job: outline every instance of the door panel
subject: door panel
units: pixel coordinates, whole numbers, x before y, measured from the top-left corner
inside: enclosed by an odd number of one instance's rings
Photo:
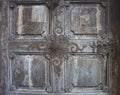
[[[71,31],[72,31],[76,34],[80,35],[81,34],[95,34],[100,31],[97,31],[97,29],[98,28],[97,23],[100,25],[99,27],[101,28],[100,21],[97,20],[100,20],[101,12],[99,5],[95,4],[71,4],[70,9],[67,11],[70,11],[70,24],[71,28],[70,26]]]
[[[54,13],[56,13],[53,24],[55,23],[55,21],[59,22],[61,26],[58,26],[58,29],[61,30],[58,34],[58,31],[55,32],[57,36],[65,34],[64,35],[64,37],[67,38],[68,43],[67,46],[68,51],[65,55],[65,63],[63,64],[65,69],[64,72],[64,87],[65,93],[73,93],[71,94],[78,93],[74,95],[87,95],[87,93],[89,93],[88,95],[107,95],[106,90],[107,92],[107,72],[106,70],[107,66],[106,59],[107,57],[106,52],[99,52],[101,48],[98,48],[98,42],[102,40],[104,42],[107,40],[104,38],[106,34],[105,21],[105,8],[100,4],[85,3],[85,1],[83,5],[81,2],[75,2],[70,1],[67,5],[63,5],[65,4],[59,6],[54,9]],[[61,18],[62,16],[64,19],[63,21]]]
[[[20,95],[53,95],[47,92],[51,92],[52,94],[52,89],[53,89],[51,80],[52,78],[50,60],[46,55],[45,50],[44,48],[46,44],[46,40],[44,36],[49,34],[49,10],[45,3],[39,2],[38,3],[32,2],[30,4],[26,2],[26,4],[24,1],[16,2],[12,1],[14,2],[10,2],[10,6],[14,6],[12,7],[11,7],[9,12],[10,16],[10,22],[9,41],[8,45],[9,49],[9,73],[10,87],[10,91],[11,95],[16,95],[16,93]]]
[[[102,89],[104,85],[104,73],[106,62],[104,56],[100,55],[92,54],[74,54],[70,55],[66,63],[66,77],[65,82],[67,86],[66,87],[67,92],[91,92],[95,90],[97,91],[98,90],[102,90]]]
[[[79,3],[73,3],[71,2],[69,6],[66,8],[65,17],[65,31],[66,35],[68,35],[73,39],[98,39],[100,35],[99,34],[104,31],[105,31],[105,9],[99,4],[93,4],[89,3],[85,4]]]
[[[12,81],[12,87],[14,84],[14,86],[18,88],[16,89],[23,88],[29,88],[33,87],[41,89],[43,89],[48,86],[49,86],[50,83],[48,82],[50,81],[49,78],[49,60],[44,57],[46,56],[42,55],[35,55],[31,54],[33,55],[27,54],[16,54],[15,56],[14,54],[14,59],[11,60]]]
[[[17,5],[12,11],[11,9],[11,13],[12,19],[11,17],[12,23],[12,29],[10,35],[13,39],[13,37],[19,39],[39,39],[44,38],[40,35],[47,35],[49,32],[49,11],[47,7],[48,6],[42,5]]]

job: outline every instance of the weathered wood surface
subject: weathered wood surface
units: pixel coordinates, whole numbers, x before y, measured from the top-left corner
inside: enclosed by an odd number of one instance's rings
[[[108,95],[108,89],[112,95],[118,95],[119,87],[116,85],[119,79],[119,75],[118,71],[119,67],[119,62],[116,56],[117,53],[114,54],[115,56],[112,55],[110,46],[108,46],[109,42],[108,39],[112,39],[109,32],[109,29],[107,29],[109,22],[107,17],[105,21],[105,16],[108,16],[106,10],[104,3],[85,4],[85,1],[89,2],[88,0],[84,0],[84,4],[80,4],[73,2],[69,3],[61,2],[52,2],[51,5],[47,3],[47,7],[43,5],[38,5],[42,2],[46,3],[40,0],[28,0],[18,0],[20,4],[16,3],[12,3],[9,8],[9,4],[5,1],[0,3],[0,26],[1,32],[0,55],[1,53],[0,59],[1,63],[0,64],[0,81],[0,95],[8,95],[8,91],[12,95],[72,95]],[[111,62],[118,64],[111,67]],[[109,67],[113,68],[114,67],[112,75]],[[112,80],[107,81],[111,77],[115,79],[114,81]],[[117,61],[110,59],[115,57]],[[115,35],[115,42],[118,38]],[[113,81],[113,84],[110,84],[111,81]],[[111,86],[112,90],[108,88]],[[12,1],[17,1],[15,0],[9,0]],[[112,86],[113,85],[114,89],[113,90]],[[94,0],[91,2],[95,2]],[[113,27],[113,31],[115,31]],[[100,2],[100,0],[97,1]],[[116,49],[119,50],[119,48]]]
[[[8,49],[7,47],[8,43],[7,37],[8,33],[8,6],[6,1],[0,1],[0,94],[3,95],[7,95],[8,93],[8,85],[9,87],[8,80],[8,74],[7,69],[8,71],[8,51],[7,53]]]
[[[113,1],[115,0],[110,0],[109,7],[110,5],[110,22],[111,20],[110,27],[111,25],[110,29],[112,33],[113,43],[113,49],[112,53],[113,52],[111,56],[112,56],[111,59],[112,59],[111,74],[111,88],[110,92],[111,94],[109,95],[120,95],[120,81],[119,83],[120,79],[120,59],[119,61],[120,57],[120,31],[119,33],[120,29],[120,11],[119,13],[120,7],[120,2],[119,0]]]

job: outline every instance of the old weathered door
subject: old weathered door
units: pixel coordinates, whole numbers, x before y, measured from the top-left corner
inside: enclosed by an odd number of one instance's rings
[[[7,61],[8,71],[8,76],[7,80],[8,87],[7,92],[8,90],[8,95],[108,95],[108,60],[107,62],[108,55],[107,46],[109,42],[107,34],[107,7],[106,9],[107,2],[104,0],[51,0],[42,0],[44,1],[38,0],[10,0],[8,6],[9,6],[7,15],[9,16],[7,34],[2,33],[4,37],[9,38],[3,46],[7,46],[6,53],[2,58]],[[4,40],[0,40],[3,41],[4,44]]]

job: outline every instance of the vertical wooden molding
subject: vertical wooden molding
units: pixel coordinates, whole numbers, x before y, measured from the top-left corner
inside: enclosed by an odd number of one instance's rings
[[[8,83],[7,79],[8,81],[8,76],[7,71],[8,73],[8,69],[7,66],[8,68],[8,63],[7,50],[8,46],[7,48],[8,41],[7,43],[8,28],[8,1],[6,0],[1,0],[0,3],[0,95],[7,95],[8,91]]]

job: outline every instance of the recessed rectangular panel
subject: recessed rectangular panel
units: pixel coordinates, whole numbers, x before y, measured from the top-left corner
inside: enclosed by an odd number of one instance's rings
[[[95,15],[97,10],[96,10],[95,6],[85,5],[80,5],[82,6],[77,5],[75,7],[74,5],[71,11],[71,31],[72,29],[75,33],[79,34],[80,33],[84,33],[91,32],[95,33],[97,29],[96,24],[96,15]]]
[[[28,88],[35,87],[39,87],[43,89],[44,88],[49,84],[49,60],[47,59],[46,58],[44,55],[32,55],[34,54],[30,55],[29,54],[21,55],[23,54],[19,54],[15,55],[15,56],[13,60],[11,60],[11,64],[12,78],[12,85],[13,85],[18,88],[26,87]]]
[[[103,64],[104,64],[103,62],[104,58],[100,55],[88,55],[82,54],[84,55],[80,55],[74,54],[76,55],[71,55],[68,59],[66,65],[66,77],[67,83],[73,85],[75,87],[97,87],[101,84],[102,78],[102,74]]]
[[[66,25],[65,28],[66,31],[65,31],[67,35],[70,35],[70,37],[76,39],[83,38],[90,39],[90,38],[94,39],[102,35],[99,35],[99,33],[105,31],[105,9],[99,4],[73,4],[71,3],[69,7],[66,9],[65,20]]]
[[[36,38],[34,37],[39,36],[43,34],[47,34],[49,30],[48,31],[49,27],[49,15],[48,8],[46,6],[42,5],[18,5],[17,7],[13,9],[12,16],[13,16],[12,19],[12,31],[13,35],[15,34],[19,37],[17,38],[22,38],[20,39],[24,38],[29,37],[27,38],[31,37]]]

